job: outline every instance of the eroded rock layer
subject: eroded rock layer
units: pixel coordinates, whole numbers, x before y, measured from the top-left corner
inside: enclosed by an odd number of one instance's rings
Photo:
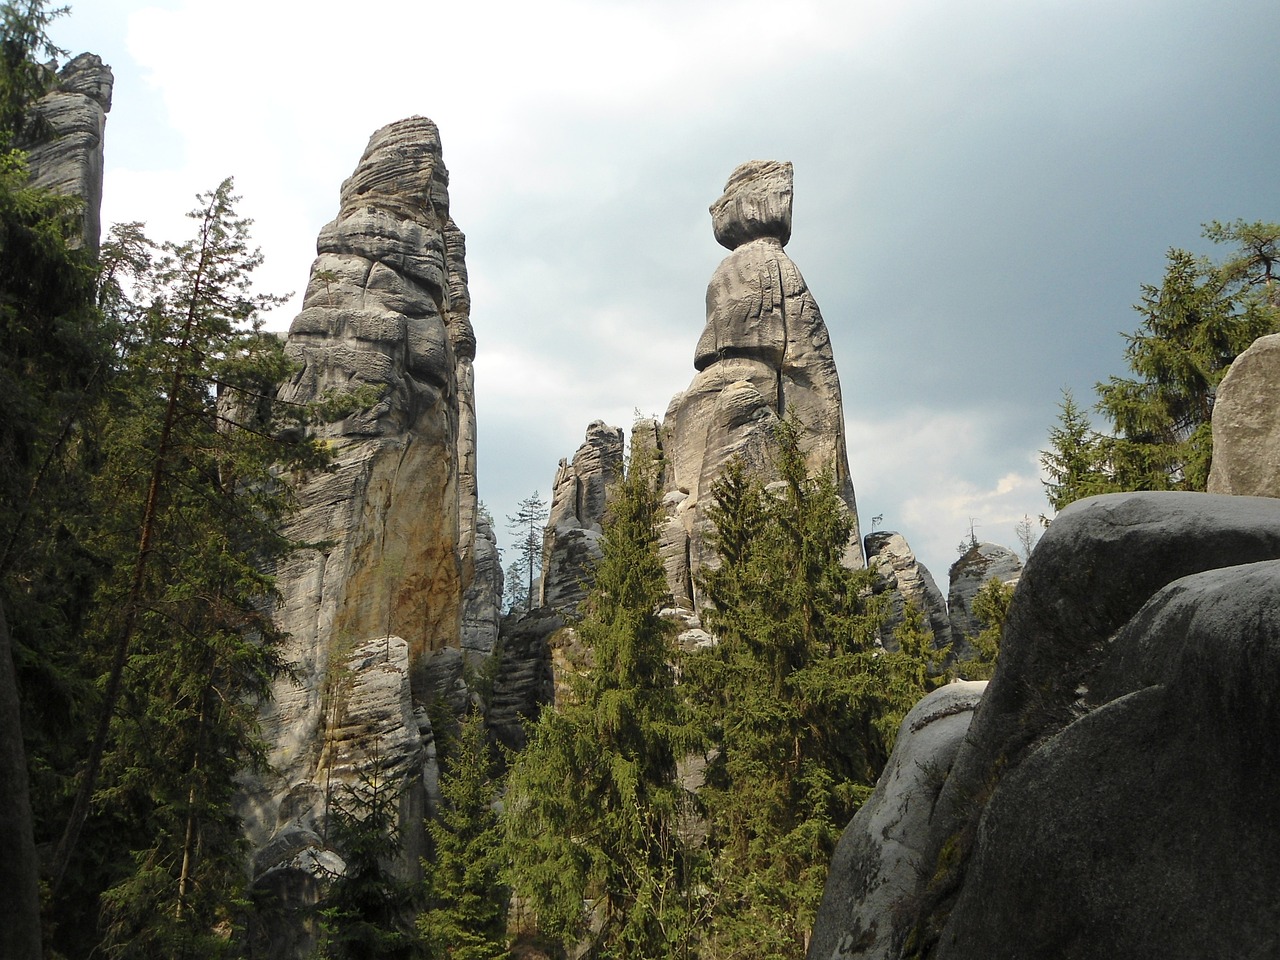
[[[928,569],[919,561],[903,536],[895,531],[878,531],[867,535],[864,541],[868,566],[876,575],[875,594],[884,600],[886,616],[881,628],[880,640],[888,649],[897,649],[892,633],[904,621],[906,608],[909,603],[924,617],[925,624],[933,635],[935,647],[941,648],[951,643],[952,634],[946,601]]]
[[[801,273],[782,249],[791,234],[792,164],[773,161],[752,161],[737,167],[711,211],[716,240],[732,251],[716,269],[707,288],[706,323],[695,350],[695,376],[688,389],[671,400],[662,426],[668,523],[663,535],[664,558],[677,604],[696,610],[696,573],[712,557],[706,542],[705,497],[730,458],[737,456],[767,476],[773,471],[774,428],[780,419],[793,417],[802,429],[801,445],[811,472],[832,471],[855,524],[845,561],[854,568],[864,565],[853,487],[849,472],[839,380],[825,323]]]
[[[403,682],[395,709],[379,710],[378,770],[402,785],[431,784],[430,727],[421,708],[433,691],[458,684],[464,655],[484,658],[496,645],[501,576],[492,529],[477,509],[472,371],[475,341],[470,322],[462,235],[451,219],[438,130],[431,121],[417,116],[375,131],[353,175],[342,186],[338,216],[322,230],[301,311],[290,328],[286,349],[299,371],[278,390],[281,401],[302,403],[348,396],[359,412],[318,428],[333,453],[333,470],[299,478],[299,511],[286,533],[307,544],[276,571],[282,600],[277,620],[290,637],[283,652],[293,675],[277,684],[263,726],[273,776],[247,784],[249,835],[259,849],[313,847],[294,797],[357,787],[359,767],[350,759],[333,705],[336,691],[351,689],[359,713],[369,671],[385,671],[392,653]],[[404,840],[420,833],[420,817]]]
[[[622,474],[624,453],[623,431],[598,420],[588,426],[584,441],[571,460],[561,460],[554,482],[548,520],[545,528],[540,595],[541,605],[548,606],[572,616],[586,595],[586,585],[594,565],[601,556],[600,541],[608,491]]]
[[[22,144],[27,153],[28,168],[32,184],[65,196],[79,197],[85,201],[81,213],[83,242],[90,251],[97,253],[101,230],[100,215],[103,185],[103,140],[107,113],[111,108],[114,78],[111,69],[97,55],[85,53],[73,59],[59,71],[53,89],[38,101],[33,112],[36,122],[31,138]]]
[[[1259,338],[1234,361],[1218,387],[1212,415],[1213,452],[1208,488],[1211,493],[1280,497],[1280,333]]]

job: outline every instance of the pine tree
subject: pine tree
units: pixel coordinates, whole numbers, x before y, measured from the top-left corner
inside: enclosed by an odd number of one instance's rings
[[[672,627],[657,614],[669,598],[658,546],[659,499],[654,451],[632,449],[628,471],[612,497],[604,525],[603,551],[577,632],[590,652],[591,666],[574,680],[572,700],[557,711],[544,711],[510,774],[506,819],[513,891],[535,912],[540,933],[565,951],[586,934],[590,902],[594,947],[599,956],[626,958],[673,956],[690,950],[695,938],[693,898],[695,862],[681,829],[690,799],[676,782],[676,762],[698,742],[679,702],[674,683]]]
[[[390,866],[399,858],[402,849],[399,826],[400,793],[395,784],[378,778],[375,764],[373,774],[361,772],[359,782],[329,805],[329,839],[345,861],[343,871],[332,877],[328,888],[318,907],[321,922],[320,955],[331,960],[405,960],[418,955],[418,943],[410,918],[415,914],[415,885],[394,875]]]
[[[1000,641],[1013,594],[1013,588],[992,576],[975,595],[972,606],[974,617],[983,628],[971,641],[974,651],[973,655],[957,665],[957,672],[967,680],[989,680],[993,676],[999,653]]]
[[[927,691],[929,671],[913,646],[892,656],[877,645],[879,617],[863,603],[870,587],[867,571],[851,571],[842,562],[852,525],[831,474],[809,477],[799,447],[800,427],[784,422],[778,432],[777,483],[767,488],[734,462],[712,489],[719,567],[703,571],[700,586],[711,605],[703,612],[703,624],[719,638],[718,646],[685,659],[686,674],[713,746],[702,797],[708,813],[715,896],[710,927],[711,949],[715,955],[784,958],[802,958],[836,839],[886,763],[897,718]]]
[[[250,292],[250,274],[261,258],[247,246],[247,222],[235,216],[230,180],[200,199],[194,240],[165,246],[142,282],[143,301],[119,300],[123,335],[110,389],[92,417],[110,427],[94,439],[90,521],[71,533],[103,570],[83,632],[83,657],[100,675],[97,722],[85,747],[84,770],[53,861],[53,890],[59,890],[88,817],[98,816],[94,857],[109,865],[100,879],[108,948],[113,956],[195,955],[221,949],[235,900],[243,884],[243,843],[233,805],[238,773],[264,758],[255,713],[280,665],[276,651],[279,635],[269,614],[274,585],[266,569],[294,546],[279,533],[293,500],[280,468],[318,466],[324,458],[315,441],[276,439],[305,412],[279,408],[270,398],[289,367],[277,338],[260,332],[257,310],[272,300]]]
[[[492,806],[498,789],[494,762],[482,715],[474,711],[461,727],[460,734],[444,756],[440,786],[444,806],[439,817],[427,823],[435,851],[426,868],[426,909],[418,916],[417,927],[429,957],[456,960],[499,960],[507,955],[506,918],[509,896],[503,878],[505,865],[501,822]]]

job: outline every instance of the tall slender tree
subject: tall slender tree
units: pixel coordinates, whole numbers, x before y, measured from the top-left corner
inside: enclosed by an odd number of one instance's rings
[[[686,955],[696,940],[692,894],[696,859],[682,830],[691,797],[676,783],[676,762],[698,743],[674,686],[672,627],[658,615],[669,598],[658,546],[659,502],[655,451],[633,448],[626,474],[611,499],[604,525],[603,551],[577,632],[589,652],[590,664],[574,679],[572,699],[557,710],[545,710],[510,774],[506,817],[513,891],[535,911],[539,930],[565,951],[588,933],[588,902],[594,948],[600,956],[631,958]]]
[[[767,488],[734,462],[711,490],[719,565],[703,573],[700,586],[709,603],[702,622],[720,640],[717,646],[686,658],[686,675],[712,744],[702,798],[706,806],[716,895],[710,927],[712,955],[787,958],[803,957],[836,837],[869,790],[886,761],[897,719],[930,687],[929,656],[909,643],[893,655],[877,646],[879,615],[864,602],[870,594],[869,574],[841,564],[852,526],[831,475],[809,476],[801,451],[799,426],[785,421],[778,430],[777,484]]]
[[[1204,235],[1213,242],[1236,247],[1219,263],[1175,248],[1168,251],[1165,275],[1160,285],[1144,285],[1137,310],[1143,319],[1138,333],[1127,335],[1126,358],[1131,376],[1113,377],[1098,386],[1099,408],[1112,424],[1112,434],[1103,441],[1109,474],[1119,489],[1205,489],[1211,461],[1211,415],[1217,387],[1234,358],[1260,336],[1280,329],[1280,295],[1273,284],[1280,224],[1237,221],[1231,224],[1209,223]]]
[[[535,591],[535,577],[541,566],[543,542],[543,528],[548,516],[548,505],[536,491],[518,504],[516,513],[507,517],[508,530],[517,537],[515,546],[519,557],[518,564],[526,579],[524,608],[528,610],[534,608],[537,595]]]

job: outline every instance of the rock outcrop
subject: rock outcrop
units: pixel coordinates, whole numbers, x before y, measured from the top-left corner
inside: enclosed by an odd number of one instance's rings
[[[570,616],[576,615],[578,606],[586,595],[586,587],[592,568],[601,556],[600,541],[608,491],[622,473],[624,458],[624,432],[597,419],[588,426],[584,441],[570,461],[561,460],[554,482],[548,520],[545,527],[540,588],[540,603]]]
[[[1213,452],[1208,488],[1211,493],[1280,497],[1280,333],[1258,339],[1235,360],[1218,387],[1212,415]]]
[[[845,560],[852,567],[862,567],[863,559],[852,481],[849,474],[839,380],[825,323],[801,273],[782,249],[790,238],[792,221],[792,164],[772,161],[752,161],[739,166],[730,177],[723,196],[710,207],[716,240],[733,252],[715,269],[706,294],[706,323],[694,353],[695,376],[687,390],[672,399],[661,427],[669,521],[663,535],[663,550],[673,594],[680,605],[696,611],[696,572],[713,557],[705,539],[707,523],[703,500],[730,457],[740,456],[752,470],[771,473],[775,424],[791,416],[802,426],[802,447],[811,471],[832,471],[855,523]]]
[[[404,681],[396,708],[351,707],[379,712],[378,741],[380,772],[404,784],[406,806],[433,778],[429,725],[421,708],[435,691],[455,692],[464,652],[481,659],[495,648],[501,579],[492,531],[477,511],[471,362],[476,348],[469,317],[462,235],[451,219],[438,131],[431,121],[417,116],[375,131],[354,173],[342,186],[339,216],[323,228],[301,311],[290,328],[286,349],[299,371],[279,389],[279,399],[293,403],[348,397],[358,412],[318,429],[333,454],[333,470],[297,478],[299,511],[285,532],[306,544],[275,572],[282,599],[276,619],[290,637],[282,652],[294,669],[274,690],[274,700],[261,720],[273,775],[246,785],[246,825],[257,851],[285,847],[309,858],[323,855],[295,814],[301,797],[352,785],[355,772],[331,691],[347,682],[357,694],[367,686],[367,671],[388,669],[378,657],[361,653],[389,643]],[[410,819],[407,806],[406,865],[417,865],[414,837],[421,833],[421,817]],[[270,869],[258,855],[259,879]]]
[[[1271,813],[1280,794],[1280,749],[1271,733],[1280,719],[1280,505],[1272,499],[1176,493],[1112,494],[1076,502],[1059,514],[1030,558],[1009,609],[998,665],[934,803],[925,792],[920,801],[933,807],[917,886],[898,906],[910,915],[894,925],[901,937],[888,955],[953,960],[1042,956],[1073,958],[1116,956],[1181,960],[1211,956],[1272,956],[1280,949],[1280,916],[1271,893],[1280,879],[1280,838]],[[873,956],[848,944],[822,956]]]
[[[987,684],[983,681],[961,681],[941,687],[923,698],[903,719],[891,757],[872,794],[844,831],[835,852],[810,943],[810,957],[819,958],[854,956],[882,960],[894,957],[893,947],[904,935],[903,922],[913,919],[907,905],[914,896],[928,842],[932,807]]]
[[[103,148],[106,114],[111,108],[114,78],[111,69],[95,54],[83,53],[72,60],[59,71],[52,90],[38,101],[33,111],[35,126],[31,136],[20,145],[26,151],[31,183],[37,186],[65,196],[83,199],[81,236],[85,247],[96,255],[100,243],[103,178]]]
[[[896,649],[892,631],[903,622],[906,604],[911,603],[923,616],[934,638],[934,645],[940,648],[950,643],[952,638],[951,627],[946,601],[927,568],[918,561],[904,537],[895,531],[875,531],[864,538],[868,568],[876,574],[875,594],[886,604],[886,618],[881,630],[881,641],[888,649]]]
[[[976,636],[983,628],[971,611],[973,600],[985,584],[993,578],[1006,585],[1015,586],[1022,574],[1022,564],[1017,555],[1006,547],[984,542],[974,545],[953,564],[949,572],[948,607],[953,640],[959,644],[966,638]],[[956,650],[957,655],[965,652]]]

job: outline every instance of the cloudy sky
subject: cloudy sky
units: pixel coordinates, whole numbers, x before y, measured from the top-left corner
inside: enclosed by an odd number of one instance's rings
[[[477,355],[481,496],[500,520],[534,489],[547,496],[559,457],[571,456],[593,418],[628,427],[635,411],[658,415],[690,379],[706,284],[721,256],[706,213],[734,166],[751,157],[791,160],[795,167],[794,235],[787,250],[804,274],[827,320],[841,376],[851,464],[863,525],[901,530],[942,584],[971,521],[979,538],[1014,546],[1017,520],[1046,511],[1037,462],[1064,388],[1091,404],[1095,382],[1124,372],[1122,331],[1135,330],[1141,283],[1158,283],[1169,246],[1207,252],[1199,226],[1210,219],[1280,220],[1280,21],[1273,0],[544,0],[375,0],[362,4],[273,0],[81,0],[51,31],[61,47],[99,53],[116,72],[114,106],[108,120],[104,222],[145,220],[153,237],[181,239],[194,195],[232,174],[266,258],[261,286],[284,293],[304,288],[319,228],[337,213],[338,190],[376,127],[414,113],[432,117],[441,128],[455,220],[467,235]],[[286,328],[297,305],[273,315],[271,327]]]

